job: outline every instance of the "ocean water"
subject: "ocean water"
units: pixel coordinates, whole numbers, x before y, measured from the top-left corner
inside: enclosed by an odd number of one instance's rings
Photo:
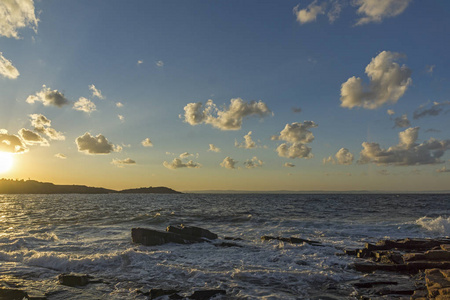
[[[208,289],[224,289],[228,294],[216,299],[353,299],[354,291],[348,282],[364,276],[349,267],[356,258],[338,255],[345,248],[362,247],[365,242],[375,242],[382,238],[429,237],[448,237],[450,233],[450,195],[366,195],[226,194],[192,194],[170,195],[146,194],[108,194],[104,195],[0,195],[0,282],[46,295],[48,299],[147,299],[140,291],[147,292],[150,288],[179,289],[182,295],[189,295],[193,290]],[[180,224],[203,227],[223,237],[233,237],[243,239],[234,242],[243,247],[217,247],[209,243],[186,245],[169,244],[149,247],[131,243],[131,227],[141,227],[163,230],[168,226]],[[88,274],[104,281],[79,288],[68,287],[57,284],[57,275],[70,272]],[[322,247],[305,244],[289,244],[274,240],[268,242],[260,240],[263,235],[289,237],[293,236],[321,242]]]

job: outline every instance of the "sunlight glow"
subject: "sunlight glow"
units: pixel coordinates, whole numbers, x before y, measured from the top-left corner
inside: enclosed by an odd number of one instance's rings
[[[12,168],[13,164],[13,155],[10,153],[4,152],[0,152],[0,173],[6,172],[10,170]]]

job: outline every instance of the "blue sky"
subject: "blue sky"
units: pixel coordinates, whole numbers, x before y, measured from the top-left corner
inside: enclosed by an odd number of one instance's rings
[[[444,190],[449,188],[450,117],[450,67],[448,57],[450,42],[448,36],[450,4],[445,1],[374,0],[272,1],[83,1],[46,1],[15,0],[0,2],[0,15],[9,17],[0,22],[0,138],[3,142],[1,151],[14,153],[14,167],[0,176],[8,178],[27,178],[64,184],[81,184],[118,188],[165,185],[181,190],[380,190],[399,191]]]

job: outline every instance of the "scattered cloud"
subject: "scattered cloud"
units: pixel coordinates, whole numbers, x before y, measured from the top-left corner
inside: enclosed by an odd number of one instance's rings
[[[434,71],[435,65],[427,65],[426,68],[426,72],[432,74]]]
[[[148,147],[153,147],[153,144],[149,138],[144,139],[141,143],[143,145],[141,146]]]
[[[286,124],[285,128],[281,131],[279,136],[272,136],[272,140],[282,140],[288,142],[282,144],[277,147],[276,151],[280,157],[297,158],[312,158],[311,148],[305,145],[306,144],[311,142],[314,140],[314,136],[309,129],[318,127],[319,126],[312,121],[304,121],[303,123],[299,123],[295,122],[290,124]]]
[[[8,134],[6,130],[2,129],[0,129],[0,152],[16,153],[14,154],[27,152],[28,150],[22,141],[20,137],[16,135],[12,135]]]
[[[217,153],[221,152],[220,148],[217,147],[213,144],[209,144],[209,148],[208,151],[216,152]]]
[[[62,159],[66,159],[67,157],[67,156],[61,153],[58,153],[54,155],[56,158]]]
[[[302,9],[300,9],[300,5],[298,5],[293,8],[293,12],[296,17],[296,20],[301,24],[303,24],[316,21],[318,15],[325,14],[326,3],[325,2],[319,5],[317,0],[315,0],[309,4],[306,8]]]
[[[289,145],[285,143],[279,145],[276,150],[278,154],[280,157],[295,158],[304,158],[308,159],[313,157],[312,152],[311,154],[312,149],[309,147],[305,145],[300,143],[296,143]]]
[[[122,147],[113,145],[101,134],[100,134],[95,137],[90,134],[91,133],[86,132],[83,136],[76,137],[76,142],[79,152],[84,152],[87,154],[93,154],[91,155],[100,154],[108,154],[114,151],[119,152]]]
[[[391,116],[395,114],[395,111],[391,109],[388,109],[387,112],[387,114]]]
[[[49,145],[48,141],[37,133],[33,132],[33,131],[23,128],[19,130],[19,135],[24,142],[28,145],[32,145],[49,146]]]
[[[331,8],[327,14],[328,18],[330,23],[334,23],[334,21],[338,19],[341,12],[342,8],[344,4],[340,1],[339,0],[335,0],[331,2]]]
[[[212,125],[212,126],[221,130],[237,130],[241,128],[244,117],[255,115],[263,117],[271,113],[266,104],[261,101],[253,101],[249,103],[244,102],[241,98],[230,99],[230,103],[229,107],[224,107],[223,110],[218,109],[211,99],[207,101],[204,108],[202,102],[194,103],[188,103],[184,108],[185,113],[184,116],[185,122],[194,126],[203,123]]]
[[[256,156],[251,159],[246,160],[244,163],[245,167],[249,169],[259,167],[261,167],[264,163],[263,161],[259,159]]]
[[[372,22],[379,23],[385,18],[394,17],[402,13],[407,8],[411,1],[412,0],[355,0],[354,5],[359,7],[357,13],[362,16],[355,25],[362,25],[367,24]]]
[[[78,101],[74,103],[73,108],[75,110],[81,111],[85,112],[89,114],[94,111],[96,110],[96,105],[88,99],[84,97],[80,97]]]
[[[164,161],[163,165],[167,168],[172,170],[180,168],[200,168],[201,166],[201,164],[195,162],[191,160],[190,159],[187,163],[183,163],[181,159],[177,158],[174,158],[172,162],[170,162]]]
[[[120,108],[124,106],[123,103],[119,102],[117,102],[116,105],[116,107]]]
[[[228,169],[236,169],[235,165],[237,164],[237,161],[236,161],[230,157],[227,156],[220,164],[221,167]]]
[[[383,51],[373,59],[366,67],[365,72],[370,79],[369,85],[365,87],[362,83],[361,78],[353,76],[341,85],[341,107],[352,108],[356,106],[368,109],[375,109],[387,103],[396,103],[399,98],[403,96],[409,86],[412,82],[411,75],[411,70],[404,65],[402,67],[394,61],[405,56],[396,52]]]
[[[335,164],[346,165],[350,165],[352,164],[354,159],[354,155],[347,149],[345,148],[341,148],[335,155],[335,157],[329,156],[328,158],[324,158],[323,160],[323,164]]]
[[[124,116],[119,114],[118,117],[121,122],[122,122],[126,121],[123,119],[125,119]]]
[[[26,102],[31,104],[37,102],[42,102],[44,106],[48,106],[52,105],[54,106],[61,107],[67,104],[69,104],[69,100],[64,96],[64,94],[56,90],[50,90],[52,89],[46,87],[44,84],[42,90],[38,92],[34,95],[30,95],[26,100]]]
[[[9,0],[5,1],[0,1],[0,35],[10,38],[19,38],[18,29],[26,27],[30,27],[35,31],[37,30],[38,22],[39,21],[36,17],[35,13],[35,9],[33,0]]]
[[[436,170],[436,172],[441,173],[443,173],[450,172],[450,169],[447,169],[445,166],[441,168]]]
[[[127,158],[123,160],[117,159],[113,159],[111,163],[112,164],[118,167],[122,168],[126,165],[132,165],[136,164],[136,161],[135,161],[130,158]]]
[[[302,111],[303,110],[299,107],[292,107],[292,111],[295,113],[301,113]]]
[[[163,67],[164,66],[164,62],[161,60],[160,60],[156,62],[156,66],[159,67]]]
[[[244,142],[240,143],[239,144],[237,140],[235,140],[235,146],[239,148],[252,149],[257,147],[255,142],[253,141],[251,137],[252,131],[249,131],[247,135],[244,136]]]
[[[51,127],[51,120],[50,120],[43,115],[41,114],[31,114],[29,115],[31,124],[36,132],[42,133],[46,135],[52,140],[65,140],[65,136],[60,132],[56,131],[55,129]]]
[[[360,158],[358,162],[362,164],[369,163],[374,163],[378,165],[389,165],[402,166],[425,165],[442,163],[441,158],[450,147],[450,140],[440,140],[432,138],[420,144],[416,143],[418,137],[419,127],[415,127],[413,128],[409,128],[404,131],[399,133],[399,144],[388,148],[389,149],[382,149],[378,143],[372,143],[366,142],[362,143],[363,149],[360,153]]]
[[[405,128],[411,126],[411,124],[409,120],[408,119],[406,114],[403,115],[399,117],[396,117],[394,120],[395,123],[394,128],[396,127]]]
[[[291,168],[296,166],[295,165],[291,163],[286,163],[282,166],[287,167]]]
[[[12,62],[7,59],[4,57],[2,52],[0,52],[0,75],[10,79],[16,79],[20,74],[18,70],[13,66]],[[0,5],[1,7],[1,3]]]
[[[137,63],[139,65],[143,64],[145,62],[142,60],[138,60]]]
[[[440,102],[433,102],[432,106],[427,108],[428,104],[421,105],[419,108],[414,111],[413,115],[413,119],[418,119],[427,116],[437,116],[443,112],[445,108],[445,107],[450,106],[450,101]]]
[[[104,97],[101,92],[101,90],[99,90],[94,86],[96,85],[92,84],[90,85],[89,86],[89,90],[93,91],[92,92],[93,97],[96,97],[100,99],[104,99]]]
[[[182,159],[192,156],[194,156],[194,155],[187,152],[185,152],[181,154],[178,156]]]

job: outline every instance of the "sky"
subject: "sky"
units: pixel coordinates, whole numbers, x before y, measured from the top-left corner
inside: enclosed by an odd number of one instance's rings
[[[78,184],[116,189],[156,186],[165,186],[182,191],[223,190],[290,191],[450,191],[450,29],[450,1],[386,0],[346,0],[270,1],[266,0],[190,1],[121,1],[0,0],[0,153],[0,178],[30,179],[58,184]]]

